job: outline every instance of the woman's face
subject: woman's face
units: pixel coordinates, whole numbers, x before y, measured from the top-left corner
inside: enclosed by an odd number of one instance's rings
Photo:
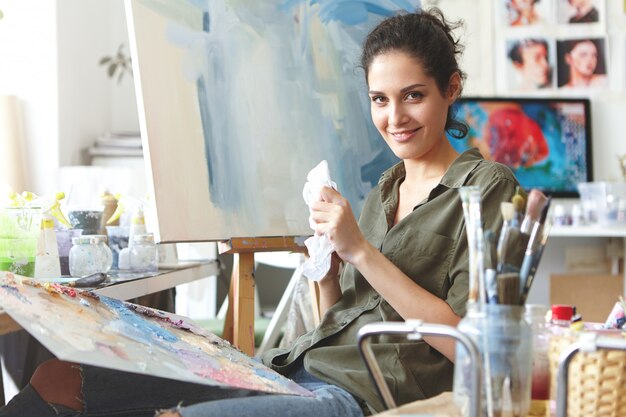
[[[597,50],[593,42],[589,41],[583,41],[576,44],[572,50],[566,55],[566,61],[570,66],[572,72],[576,72],[584,76],[592,76],[597,66]]]
[[[397,157],[404,160],[409,159],[417,160],[428,157],[429,153],[448,140],[444,133],[448,109],[454,100],[456,92],[444,97],[440,91],[434,79],[425,73],[420,62],[403,52],[393,51],[378,56],[373,59],[368,70],[368,83],[371,102],[371,113],[374,124],[388,145]]]
[[[519,66],[523,74],[524,79],[526,80],[534,86],[541,87],[549,84],[550,66],[548,60],[548,52],[545,45],[539,43],[535,43],[521,47],[521,54],[522,62]]]
[[[534,0],[511,0],[510,5],[516,10],[520,12],[527,12],[532,11]]]

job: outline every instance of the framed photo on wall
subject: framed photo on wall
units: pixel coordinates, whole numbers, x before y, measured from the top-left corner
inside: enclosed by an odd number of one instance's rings
[[[533,91],[554,88],[555,62],[555,44],[554,39],[541,36],[535,37],[511,38],[506,40],[506,55],[507,63],[506,68],[507,88],[513,91]]]
[[[605,19],[605,15],[604,0],[557,0],[557,22],[560,24],[567,24],[576,25],[583,24],[604,23]]]
[[[557,83],[559,88],[604,88],[608,87],[608,70],[606,40],[605,38],[572,38],[572,39],[557,40],[557,48],[558,70]]]
[[[615,12],[613,4],[608,15],[606,0],[492,0],[494,21],[494,52],[496,92],[503,94],[513,93],[533,96],[556,93],[560,91],[567,95],[569,89],[609,89],[609,56],[608,41],[617,42],[607,30],[607,21],[613,23]]]

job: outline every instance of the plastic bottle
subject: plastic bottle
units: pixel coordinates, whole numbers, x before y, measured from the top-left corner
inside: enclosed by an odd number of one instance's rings
[[[119,270],[128,270],[132,269],[131,264],[131,252],[133,241],[135,236],[147,234],[144,211],[144,202],[138,198],[118,195],[116,195],[117,201],[117,208],[111,217],[107,220],[106,224],[112,224],[118,220],[124,212],[131,211],[132,213],[131,222],[128,234],[128,247],[122,248],[118,254],[118,264],[117,266]]]
[[[138,235],[145,235],[147,232],[145,222],[145,217],[143,207],[139,206],[134,209],[131,221],[131,224],[129,234],[129,246],[134,237]]]
[[[135,235],[147,233],[145,222],[144,207],[144,202],[141,200],[133,197],[117,195],[117,208],[111,217],[106,222],[107,225],[114,224],[121,216],[126,211],[132,211],[132,218],[129,233],[129,242],[132,241],[132,237]]]
[[[46,197],[37,197],[30,203],[36,205],[40,204],[42,209],[42,215],[41,230],[38,241],[35,262],[35,268],[34,277],[38,279],[61,277],[61,272],[57,241],[55,230],[54,218],[67,227],[72,227],[61,211],[59,201],[66,197],[61,191],[52,198]]]

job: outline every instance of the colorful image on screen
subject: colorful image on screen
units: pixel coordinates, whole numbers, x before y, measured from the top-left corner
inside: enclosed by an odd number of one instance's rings
[[[537,188],[556,197],[577,196],[577,183],[591,181],[590,127],[589,104],[588,99],[511,99],[464,98],[455,103],[456,118],[465,122],[469,128],[468,135],[462,139],[448,138],[455,149],[460,152],[476,146],[485,158],[507,165],[511,168],[521,184],[526,190]]]

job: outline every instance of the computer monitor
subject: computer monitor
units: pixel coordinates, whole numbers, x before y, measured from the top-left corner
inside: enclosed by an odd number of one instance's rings
[[[580,98],[520,98],[466,97],[457,101],[453,106],[457,119],[464,121],[470,127],[466,138],[457,139],[449,135],[449,140],[457,151],[461,152],[472,147],[477,147],[485,158],[510,166],[525,191],[535,188],[555,197],[578,197],[577,183],[592,181],[591,132],[590,104],[588,99]]]

